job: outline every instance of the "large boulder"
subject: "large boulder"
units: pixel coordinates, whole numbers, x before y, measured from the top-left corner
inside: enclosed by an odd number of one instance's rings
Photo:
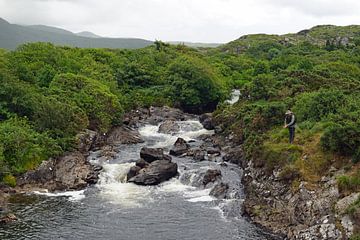
[[[177,175],[177,164],[166,160],[158,160],[153,162],[147,167],[142,169],[139,174],[129,179],[128,182],[130,182],[134,183],[138,185],[156,185],[169,179]]]
[[[139,174],[139,172],[141,169],[141,167],[137,166],[133,166],[133,168],[132,166],[127,174],[127,178],[128,180],[134,177]]]
[[[144,142],[139,132],[136,130],[130,127],[126,126],[123,126],[119,127],[115,127],[108,132],[106,139],[106,143],[109,145],[128,144],[133,144],[140,143]]]
[[[183,138],[178,138],[175,143],[173,147],[170,150],[170,155],[177,156],[181,155],[185,153],[189,150],[190,146],[187,143]]]
[[[205,187],[208,183],[213,182],[214,182],[222,176],[220,175],[222,175],[220,170],[216,169],[208,169],[205,174],[203,178],[203,184]]]
[[[163,160],[165,156],[164,155],[163,151],[165,151],[161,148],[153,148],[143,147],[140,151],[140,157],[146,161],[146,162],[150,163],[157,160]]]
[[[99,174],[102,168],[99,166],[94,166],[89,163],[81,152],[73,152],[56,159],[52,159],[45,161],[36,169],[26,173],[18,179],[18,186],[25,188],[45,188],[50,191],[63,190],[76,190],[84,188],[89,184],[93,184],[97,182]]]
[[[178,123],[176,123],[176,121],[171,120],[167,120],[159,126],[159,128],[158,132],[161,133],[168,134],[172,134],[176,133],[180,131],[180,127]]]
[[[216,127],[215,126],[213,122],[212,114],[210,113],[204,113],[206,114],[202,114],[199,119],[204,128],[208,130],[212,130]]]

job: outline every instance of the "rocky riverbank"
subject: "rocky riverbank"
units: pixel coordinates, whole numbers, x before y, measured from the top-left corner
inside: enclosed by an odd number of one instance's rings
[[[221,135],[221,128],[215,125],[211,118],[211,114],[206,114],[199,117],[183,113],[179,110],[166,107],[160,108],[140,109],[132,111],[125,115],[123,126],[115,127],[108,133],[104,135],[88,130],[78,135],[78,144],[76,150],[61,157],[43,162],[37,169],[26,173],[18,179],[18,185],[15,189],[9,188],[4,188],[0,200],[2,206],[6,206],[6,200],[9,195],[15,192],[30,191],[45,189],[51,192],[82,189],[89,185],[97,182],[101,167],[91,165],[87,159],[90,151],[99,150],[99,159],[110,160],[116,155],[118,144],[130,144],[139,143],[143,141],[136,129],[140,126],[150,123],[155,125],[162,122],[158,132],[173,134],[179,131],[178,121],[199,118],[206,129],[215,129],[216,135],[200,137],[202,141],[201,146],[194,142],[187,142],[183,139],[179,138],[170,150],[170,154],[177,157],[186,156],[196,161],[216,161],[223,165],[227,162],[235,164],[244,169],[243,180],[246,195],[243,205],[243,214],[248,216],[253,222],[281,236],[285,239],[348,239],[357,226],[346,213],[346,208],[359,196],[355,194],[341,199],[335,178],[341,174],[341,170],[333,169],[316,184],[300,181],[294,183],[285,176],[276,171],[269,175],[259,166],[255,166],[252,160],[244,158],[243,149],[233,141],[233,135]],[[150,185],[157,184],[178,174],[176,164],[171,162],[171,157],[163,153],[163,149],[157,150],[144,148],[140,153],[140,159],[128,174],[128,181],[143,185]],[[211,184],[211,195],[221,199],[229,197],[231,190],[228,184],[222,181],[222,172],[216,169],[210,169],[201,176],[203,186]],[[159,176],[158,178],[154,178],[154,172]]]
[[[224,135],[219,133],[213,136],[221,146],[225,154],[223,160],[238,164],[244,171],[242,182],[245,189],[245,200],[243,206],[243,213],[247,216],[255,223],[280,236],[285,239],[307,240],[318,239],[349,239],[353,233],[355,229],[359,228],[359,223],[350,217],[346,210],[353,202],[357,200],[360,194],[356,193],[346,197],[340,195],[337,183],[337,177],[344,173],[344,169],[337,169],[333,167],[322,177],[320,181],[314,184],[306,181],[293,181],[293,176],[281,173],[281,169],[275,170],[270,174],[261,166],[257,166],[252,159],[246,159],[241,145],[235,143],[233,134]],[[221,127],[211,123],[213,127],[221,130]],[[207,122],[211,121],[208,116]]]

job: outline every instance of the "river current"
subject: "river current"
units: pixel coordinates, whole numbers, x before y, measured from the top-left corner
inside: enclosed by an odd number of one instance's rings
[[[115,159],[109,161],[98,157],[99,152],[93,152],[89,157],[90,162],[104,166],[98,183],[82,191],[68,192],[52,194],[35,192],[31,194],[13,197],[9,206],[10,210],[20,219],[16,222],[0,227],[0,239],[18,240],[23,239],[66,239],[81,240],[104,239],[135,240],[139,239],[158,240],[193,240],[272,239],[272,237],[246,220],[241,214],[241,205],[244,197],[241,182],[242,171],[237,166],[229,164],[225,166],[221,162],[221,157],[216,157],[208,161],[197,162],[189,158],[172,158],[179,165],[179,177],[173,179],[158,186],[138,186],[131,183],[126,183],[126,175],[129,168],[134,165],[139,156],[140,149],[145,146],[150,147],[163,147],[166,153],[179,136],[187,140],[195,140],[192,144],[201,144],[197,136],[214,133],[204,129],[197,120],[178,122],[181,127],[180,132],[174,135],[158,133],[158,126],[148,125],[142,127],[138,130],[146,142],[132,145],[119,145]],[[222,173],[222,181],[228,183],[230,187],[230,199],[219,200],[209,195],[212,185],[202,187],[202,179],[207,169],[220,169]]]

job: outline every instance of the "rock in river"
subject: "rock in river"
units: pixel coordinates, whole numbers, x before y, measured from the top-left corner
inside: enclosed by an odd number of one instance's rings
[[[182,138],[178,138],[175,143],[173,147],[172,147],[170,151],[170,155],[177,156],[181,155],[185,153],[189,150],[189,146],[186,141]]]
[[[128,182],[131,182],[140,185],[156,185],[169,179],[177,175],[177,164],[166,160],[158,160],[153,162],[147,167],[142,169],[139,174],[129,179]]]
[[[150,163],[156,160],[162,160],[164,159],[164,155],[163,151],[165,151],[161,148],[151,148],[143,147],[140,152],[140,157],[146,161],[146,162]]]

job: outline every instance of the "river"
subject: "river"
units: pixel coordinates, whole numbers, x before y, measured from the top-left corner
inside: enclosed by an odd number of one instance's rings
[[[196,120],[178,122],[181,128],[176,135],[158,133],[158,126],[150,125],[145,125],[138,130],[146,142],[138,144],[117,146],[118,153],[114,160],[108,161],[98,157],[98,152],[92,152],[88,159],[94,164],[102,165],[103,169],[98,183],[82,191],[66,192],[54,194],[37,192],[32,194],[12,196],[9,206],[10,210],[20,219],[13,223],[0,227],[0,239],[72,239],[76,240],[105,239],[135,240],[139,239],[160,240],[181,240],[258,239],[273,239],[270,235],[248,222],[241,214],[241,204],[244,198],[241,180],[242,171],[239,167],[229,164],[225,165],[221,164],[221,157],[215,157],[209,161],[198,162],[186,157],[182,158],[173,157],[173,161],[179,165],[179,177],[173,179],[158,186],[138,186],[131,183],[126,183],[126,174],[129,169],[139,157],[140,149],[145,146],[150,147],[163,147],[167,152],[177,138],[181,137],[188,141],[195,140],[192,144],[197,145],[203,143],[196,138],[205,134],[214,134],[206,129]],[[222,181],[229,184],[230,198],[225,200],[219,200],[209,195],[212,185],[202,187],[202,179],[207,169],[219,169],[222,173]]]

